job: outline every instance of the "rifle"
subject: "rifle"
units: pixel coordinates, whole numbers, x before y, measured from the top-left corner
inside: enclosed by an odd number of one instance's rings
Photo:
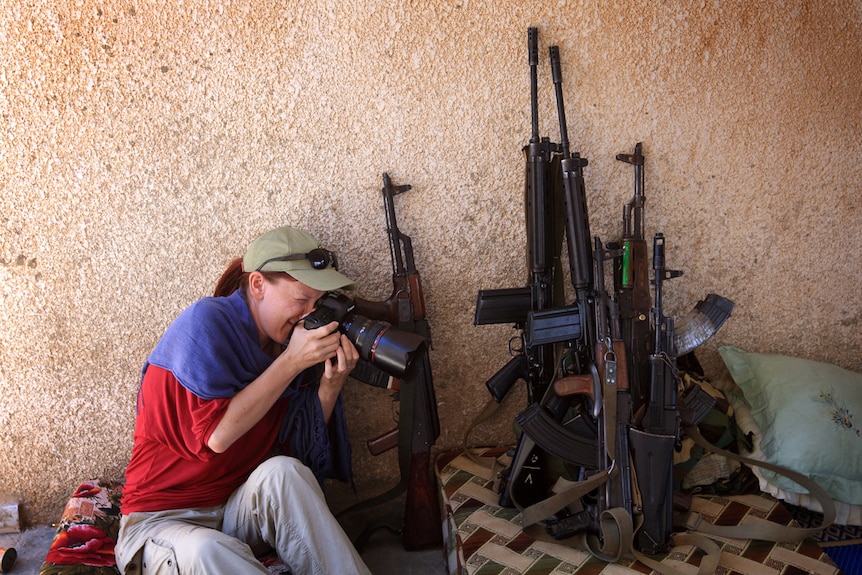
[[[594,237],[593,259],[595,263],[596,329],[594,350],[595,368],[590,374],[570,375],[554,380],[554,390],[558,396],[582,396],[588,399],[594,407],[596,447],[594,465],[582,470],[584,481],[591,488],[583,489],[578,485],[570,486],[553,497],[522,510],[526,524],[542,521],[547,532],[556,539],[563,539],[581,532],[589,533],[594,541],[590,546],[599,547],[594,536],[602,534],[602,514],[608,510],[623,510],[626,516],[631,516],[633,508],[632,479],[629,458],[628,430],[632,420],[632,405],[629,387],[625,345],[620,336],[619,315],[616,304],[606,291],[604,280],[604,261],[618,257],[622,251],[605,250],[599,237]],[[560,451],[561,459],[583,463],[584,459],[573,458],[571,452]],[[596,492],[594,497],[579,499],[593,488]]]
[[[563,292],[560,258],[564,229],[561,217],[563,200],[560,188],[561,146],[539,135],[538,102],[538,29],[531,26],[528,30],[528,60],[530,71],[531,109],[531,137],[524,149],[526,157],[525,178],[525,216],[527,236],[527,257],[530,285],[524,288],[479,291],[474,322],[478,325],[507,322],[514,323],[520,334],[510,340],[509,349],[514,357],[485,383],[493,399],[500,403],[518,378],[527,382],[527,405],[538,405],[539,400],[547,395],[556,372],[556,342],[580,337],[581,327],[577,310],[560,308]],[[523,434],[518,449],[530,460],[522,477],[510,474],[503,478],[505,486],[500,491],[500,505],[512,507],[512,492],[521,500],[531,500],[545,496],[543,483],[535,474],[542,472],[541,451],[527,448]],[[594,451],[594,445],[587,450]]]
[[[623,509],[631,516],[633,508],[632,481],[630,464],[628,431],[632,422],[633,410],[626,347],[622,337],[618,305],[609,295],[605,288],[603,261],[621,256],[621,251],[605,250],[600,239],[594,237],[594,259],[596,267],[595,285],[596,289],[597,324],[596,333],[597,341],[594,355],[600,377],[603,383],[604,416],[602,420],[604,430],[602,435],[607,455],[619,470],[606,485],[604,497],[599,500],[602,504],[592,520],[596,520],[604,510],[617,507]]]
[[[407,491],[402,531],[402,543],[407,551],[442,544],[442,528],[437,491],[430,464],[430,450],[440,433],[438,413],[428,348],[421,349],[410,370],[401,381],[373,373],[377,368],[367,365],[352,374],[359,380],[397,392],[400,402],[400,415],[397,427],[368,441],[368,448],[374,456],[398,445],[400,482],[387,492],[366,502],[355,505],[341,513],[346,513],[387,501]],[[425,305],[420,276],[416,268],[411,238],[399,230],[394,207],[394,196],[412,189],[410,185],[394,186],[389,175],[384,172],[382,189],[392,265],[393,292],[385,301],[377,302],[355,298],[356,312],[371,318],[389,322],[400,329],[421,335],[431,345],[430,326],[425,313]],[[359,549],[371,534],[369,529],[355,543]]]
[[[527,256],[530,284],[525,287],[479,291],[473,325],[512,323],[522,333],[510,340],[509,350],[514,357],[485,383],[495,402],[501,402],[516,381],[523,378],[527,383],[527,403],[533,403],[543,396],[550,383],[554,370],[553,347],[531,341],[525,330],[529,312],[547,309],[559,303],[562,286],[557,273],[562,245],[562,227],[554,217],[560,210],[560,198],[555,186],[559,162],[559,146],[539,134],[538,105],[538,29],[528,28],[528,54],[530,70],[531,100],[531,137],[524,149],[526,159],[525,174],[525,214],[527,238]]]
[[[618,154],[615,159],[634,165],[634,194],[630,202],[623,206],[622,237],[616,242],[608,244],[609,249],[622,249],[622,254],[614,268],[615,296],[619,306],[622,336],[629,351],[628,364],[632,390],[633,406],[636,412],[646,401],[651,376],[650,357],[653,353],[653,327],[650,322],[651,304],[648,251],[645,236],[644,156],[642,150],[642,143],[638,142],[632,154]],[[716,294],[709,294],[678,322],[675,328],[674,340],[677,356],[681,356],[691,351],[711,337],[730,316],[734,306],[733,302]]]
[[[560,129],[561,172],[566,236],[571,279],[576,295],[576,302],[570,307],[528,313],[528,337],[547,345],[564,342],[566,347],[560,370],[563,376],[579,376],[593,391],[589,395],[594,402],[590,413],[582,413],[565,425],[560,422],[568,411],[572,398],[580,394],[562,395],[550,386],[540,401],[530,405],[515,418],[523,431],[513,459],[507,488],[509,498],[518,508],[534,503],[526,497],[536,497],[537,489],[528,489],[535,481],[535,472],[524,465],[543,467],[542,453],[546,452],[586,469],[603,469],[601,428],[596,423],[601,407],[601,386],[594,356],[596,342],[596,314],[592,251],[583,172],[587,160],[570,151],[562,90],[559,48],[553,45],[549,51]],[[565,530],[574,528],[570,524]],[[581,528],[580,522],[574,529]]]
[[[619,307],[622,336],[628,350],[628,368],[635,411],[645,402],[649,381],[649,357],[652,352],[652,330],[650,321],[651,305],[648,253],[645,235],[644,207],[645,203],[644,184],[645,180],[644,171],[645,158],[642,152],[642,143],[638,142],[635,146],[633,154],[618,154],[615,159],[634,165],[634,195],[630,202],[623,206],[622,238],[617,242],[607,244],[610,249],[621,249],[622,253],[614,268],[615,296]]]
[[[668,547],[673,525],[673,458],[675,446],[680,436],[680,414],[677,407],[677,373],[673,318],[664,316],[662,306],[663,281],[682,276],[682,271],[665,269],[665,243],[663,234],[657,233],[654,238],[653,255],[654,285],[655,298],[652,313],[655,326],[655,349],[650,358],[651,376],[647,407],[640,429],[631,428],[630,435],[633,461],[641,493],[644,522],[637,535],[637,547],[645,553],[656,554],[665,551]]]

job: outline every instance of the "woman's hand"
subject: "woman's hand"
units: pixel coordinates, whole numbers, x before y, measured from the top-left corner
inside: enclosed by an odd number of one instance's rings
[[[348,376],[354,368],[359,359],[359,352],[345,334],[340,334],[339,345],[335,353],[334,357],[324,362],[324,372],[320,379],[318,394],[325,419],[328,423],[335,404]]]
[[[323,362],[325,372],[321,378],[318,393],[324,417],[328,423],[338,397],[349,373],[354,368],[359,357],[358,352],[346,337],[338,331],[338,321],[317,329],[307,330],[300,324],[293,331],[287,347],[261,375],[232,398],[226,412],[208,440],[208,446],[217,453],[225,451],[239,437],[259,421],[295,377],[305,369]]]
[[[311,330],[306,329],[300,322],[293,330],[285,350],[276,358],[276,362],[296,367],[300,371],[336,357],[341,346],[341,341],[344,336],[338,330],[338,322],[332,322],[324,326]]]

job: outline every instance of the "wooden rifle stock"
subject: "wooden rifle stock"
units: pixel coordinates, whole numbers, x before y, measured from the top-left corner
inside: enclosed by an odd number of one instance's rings
[[[442,545],[442,524],[436,519],[441,516],[436,484],[431,470],[430,450],[411,453],[405,504],[404,522],[402,536],[402,544],[407,551]],[[376,456],[397,446],[399,431],[397,427],[367,442],[369,451]]]
[[[431,468],[430,455],[430,450],[413,452],[410,459],[408,487],[406,496],[402,545],[407,551],[442,545],[442,519],[436,484]]]

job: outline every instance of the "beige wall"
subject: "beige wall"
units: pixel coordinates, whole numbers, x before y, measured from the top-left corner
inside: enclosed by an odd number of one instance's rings
[[[17,496],[29,521],[52,522],[77,482],[94,476],[120,476],[129,456],[140,365],[167,325],[190,302],[209,293],[224,266],[258,234],[280,224],[303,226],[340,254],[347,273],[359,280],[363,298],[384,299],[391,286],[380,186],[383,170],[415,189],[395,201],[402,230],[413,237],[434,337],[433,363],[442,426],[441,448],[458,447],[467,424],[488,396],[483,383],[505,360],[509,326],[472,326],[477,290],[525,285],[522,148],[530,131],[526,28],[540,27],[541,134],[559,140],[546,47],[560,44],[571,146],[591,161],[585,174],[593,233],[609,240],[618,234],[621,206],[632,194],[632,169],[613,158],[642,140],[646,157],[647,233],[665,232],[670,266],[686,271],[665,290],[669,313],[680,315],[711,290],[737,302],[733,319],[702,349],[703,360],[716,371],[717,345],[801,355],[861,370],[860,244],[862,8],[858,0],[617,2],[496,0],[224,2],[71,1],[38,3],[1,0],[0,8],[0,187],[3,196],[0,235],[0,334],[0,492]],[[365,440],[392,427],[391,403],[385,392],[353,382],[347,392],[359,483],[384,485],[397,474],[392,452],[375,459],[366,454]],[[507,415],[474,434],[479,443],[511,442],[511,419]]]

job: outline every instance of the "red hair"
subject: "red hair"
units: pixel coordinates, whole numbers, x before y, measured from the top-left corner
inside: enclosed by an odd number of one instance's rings
[[[238,289],[246,291],[248,284],[248,280],[250,273],[243,270],[242,262],[242,258],[234,258],[230,263],[218,281],[213,294],[216,297],[228,296]],[[295,279],[283,272],[260,272],[266,280],[272,282],[278,279],[284,279],[293,280]]]
[[[242,258],[235,258],[228,266],[217,283],[214,292],[214,296],[219,297],[229,295],[238,289],[243,289],[247,286],[249,274],[243,270],[242,263]]]

